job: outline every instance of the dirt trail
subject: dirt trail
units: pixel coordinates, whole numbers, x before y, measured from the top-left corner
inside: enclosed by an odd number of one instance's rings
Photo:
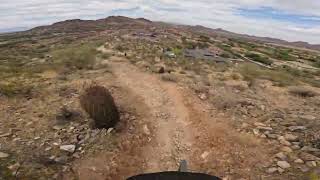
[[[190,129],[188,126],[188,111],[182,103],[180,94],[169,84],[165,84],[157,77],[139,71],[134,67],[126,63],[121,63],[112,63],[112,68],[118,79],[121,82],[127,87],[131,89],[142,97],[150,110],[148,120],[152,127],[144,127],[144,130],[152,129],[154,137],[154,141],[150,145],[146,147],[144,151],[146,162],[145,172],[152,172],[170,170],[176,170],[178,162],[183,159],[188,159],[186,151],[191,148],[192,138],[190,135]]]
[[[116,81],[119,86],[127,88],[130,93],[122,95],[124,99],[133,95],[137,97],[136,102],[128,105],[138,110],[140,119],[134,136],[149,139],[143,143],[135,142],[128,139],[128,133],[123,133],[118,135],[126,148],[121,149],[112,153],[104,152],[89,158],[76,161],[73,168],[80,179],[124,179],[129,176],[136,174],[172,170],[177,170],[179,161],[184,159],[189,162],[191,170],[208,173],[222,177],[230,177],[230,179],[248,178],[255,179],[260,175],[262,166],[267,162],[267,147],[250,135],[244,135],[239,133],[228,124],[230,118],[221,115],[212,108],[212,106],[200,100],[197,96],[187,89],[181,88],[176,83],[165,82],[157,75],[147,73],[140,70],[125,60],[110,58],[109,63],[115,77],[112,81]],[[87,170],[92,166],[95,166],[94,171]],[[100,76],[98,79],[103,80]]]

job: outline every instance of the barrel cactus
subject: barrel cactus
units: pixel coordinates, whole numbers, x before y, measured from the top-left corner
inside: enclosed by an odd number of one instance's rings
[[[81,106],[89,115],[94,121],[94,126],[97,128],[109,128],[114,126],[119,120],[119,112],[116,106],[113,98],[110,93],[105,87],[97,85],[91,85],[90,87],[86,88],[84,92],[80,97],[80,102]]]

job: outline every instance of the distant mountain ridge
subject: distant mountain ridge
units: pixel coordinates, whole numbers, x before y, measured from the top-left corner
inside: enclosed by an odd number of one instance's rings
[[[133,28],[143,28],[143,26],[161,26],[165,25],[173,28],[177,27],[182,29],[210,35],[218,35],[223,36],[229,38],[238,38],[245,39],[251,41],[259,41],[265,43],[272,43],[280,45],[311,49],[320,51],[320,44],[308,44],[310,43],[300,41],[296,42],[290,42],[283,40],[275,38],[265,37],[261,37],[243,34],[240,34],[224,30],[220,28],[216,29],[213,29],[199,25],[195,26],[183,25],[174,25],[170,23],[158,22],[154,22],[144,18],[137,18],[137,19],[121,16],[111,16],[103,19],[93,20],[86,20],[76,19],[63,21],[55,23],[51,25],[45,26],[40,26],[23,32],[28,33],[36,34],[51,33],[68,33],[81,32],[102,31],[108,28],[126,27],[127,26]]]

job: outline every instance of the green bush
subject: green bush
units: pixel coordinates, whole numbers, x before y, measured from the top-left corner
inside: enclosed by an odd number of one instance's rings
[[[297,78],[288,73],[282,71],[276,70],[263,69],[260,67],[256,65],[250,64],[245,64],[241,66],[240,67],[239,71],[242,76],[243,76],[245,80],[249,82],[253,82],[256,79],[266,79],[277,83],[277,85],[281,86],[285,86],[294,85],[298,84]]]
[[[293,61],[297,59],[295,57],[290,55],[288,51],[282,50],[275,50],[275,58],[276,58],[287,61]]]
[[[320,58],[315,62],[314,62],[313,66],[319,68],[320,68]]]
[[[245,56],[253,60],[254,61],[255,61],[268,65],[270,65],[274,62],[267,57],[263,56],[262,56],[258,54],[252,53],[247,53]]]
[[[94,65],[97,53],[97,51],[94,46],[90,45],[81,45],[79,46],[71,47],[64,49],[58,50],[52,53],[53,54],[53,58],[57,64],[60,64],[70,68],[74,68],[74,67],[79,69],[88,68],[92,67]]]

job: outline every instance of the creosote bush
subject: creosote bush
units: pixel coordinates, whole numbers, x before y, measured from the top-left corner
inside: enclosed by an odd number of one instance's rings
[[[94,124],[96,128],[109,128],[114,126],[119,120],[119,112],[116,106],[113,98],[110,93],[105,87],[97,85],[90,85],[80,97],[80,102],[81,106],[89,115],[94,121]]]

